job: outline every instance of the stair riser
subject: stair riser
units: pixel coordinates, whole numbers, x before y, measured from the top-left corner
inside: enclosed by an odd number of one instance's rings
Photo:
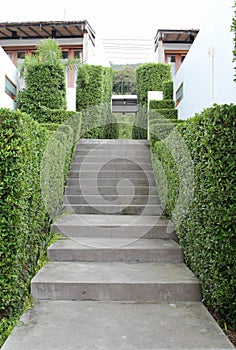
[[[70,205],[67,204],[63,205],[64,211],[68,213],[85,214],[101,214],[128,215],[155,215],[159,216],[163,214],[163,209],[158,205],[139,205],[141,206],[134,205],[132,206],[130,205],[126,207],[125,205],[116,205],[118,206],[110,205],[96,205],[92,206],[88,205]]]
[[[85,150],[76,150],[75,153],[76,156],[87,156],[92,157],[90,156],[97,157],[105,156],[114,157],[140,157],[150,157],[150,152],[147,148],[147,150],[142,150],[122,149],[114,149],[112,148],[108,150],[107,149],[103,149],[95,148],[97,149]]]
[[[99,156],[101,157],[95,156],[90,156],[84,157],[86,156],[81,156],[75,155],[73,161],[73,162],[80,163],[80,162],[83,163],[86,159],[86,163],[88,163],[105,164],[109,162],[116,163],[116,162],[119,163],[121,162],[122,157],[117,155],[117,156],[110,157],[108,156]],[[125,156],[127,157],[123,157],[123,161],[126,162],[133,162],[133,163],[138,165],[147,164],[151,164],[151,157],[149,156],[144,157],[136,156],[138,157],[130,156]]]
[[[150,179],[154,180],[154,176],[153,172],[147,171],[100,171],[98,167],[96,171],[79,171],[71,170],[68,175],[70,180],[71,179],[75,178],[79,179],[79,178],[84,180],[88,178],[91,179],[121,179]]]
[[[67,181],[67,186],[81,186],[88,187],[92,186],[92,187],[96,186],[100,187],[105,186],[114,186],[118,187],[119,186],[123,187],[138,186],[155,186],[155,182],[154,179],[146,179],[148,178],[140,179],[124,179],[126,178],[120,179],[112,179],[108,178],[104,179],[81,179],[81,180],[77,178],[69,178]]]
[[[95,283],[59,283],[32,283],[31,288],[32,295],[39,300],[82,300],[105,301],[116,301],[151,302],[186,302],[201,301],[201,296],[197,283],[147,283],[143,284],[135,283]]]
[[[108,249],[98,249],[100,248],[83,250],[67,249],[65,250],[61,249],[57,249],[49,248],[48,251],[48,259],[51,261],[58,261],[62,262],[64,261],[95,262],[131,262],[139,263],[146,262],[169,263],[183,263],[183,255],[181,249],[162,249],[164,250],[150,249],[143,250],[137,249]]]
[[[89,236],[87,237],[120,238],[129,238],[133,239],[135,238],[158,239],[174,239],[176,242],[177,240],[176,234],[174,230],[168,230],[166,226],[156,226],[152,227],[142,226],[124,226],[110,227],[88,226],[61,226],[51,225],[51,231],[56,233],[60,233],[67,237],[75,238],[80,237],[84,237]]]
[[[132,204],[130,205],[139,204],[160,204],[160,202],[157,196],[125,196],[121,195],[111,196],[99,196],[87,195],[87,193],[86,192],[85,196],[81,195],[75,195],[67,196],[69,195],[64,196],[63,204],[89,204],[91,205],[96,204],[100,204],[102,200],[103,201],[104,201],[111,204],[115,201],[116,204]]]
[[[104,186],[92,187],[92,186],[86,188],[86,194],[89,195],[93,195],[97,192],[101,195],[118,195],[117,188],[117,186]],[[145,186],[136,186],[135,189],[135,195],[157,195],[157,191],[155,186],[149,186],[151,187]],[[81,188],[78,186],[66,186],[65,189],[65,195],[81,195],[82,193]],[[124,193],[127,189],[127,187],[119,187],[119,189],[120,193]]]
[[[140,170],[147,171],[152,171],[152,165],[147,163],[145,164],[140,165],[133,163],[134,164],[126,163],[119,163],[108,162],[108,163],[103,165],[103,170],[110,171],[136,171]],[[97,163],[86,163],[86,170],[93,171],[95,170],[96,171],[98,167]],[[84,163],[78,163],[75,162],[71,163],[71,170],[80,170],[81,167],[84,167]]]

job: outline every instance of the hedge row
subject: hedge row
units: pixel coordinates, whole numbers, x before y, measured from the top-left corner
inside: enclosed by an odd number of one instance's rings
[[[178,208],[183,190],[180,186],[183,181],[180,163],[176,162],[176,150],[178,146],[174,137],[165,139],[164,142],[157,142],[153,149],[153,160],[157,184],[161,183],[160,195],[166,212],[175,222],[180,243],[183,248],[186,262],[199,279],[205,303],[223,316],[226,321],[236,329],[236,253],[235,220],[236,205],[235,200],[235,177],[236,169],[235,162],[236,122],[235,118],[236,112],[236,105],[215,105],[199,114],[177,127],[179,133],[191,156],[191,161],[185,167],[186,181],[192,179],[186,188],[190,190],[190,185],[194,190],[194,195],[189,207],[181,221],[176,213],[182,216]],[[164,169],[165,177],[160,169]],[[168,186],[168,191],[165,183],[166,179]],[[179,154],[180,160],[183,154]]]
[[[175,130],[176,125],[177,125],[184,122],[183,120],[178,120],[172,119],[172,120],[161,118],[159,119],[154,119],[149,120],[149,132],[150,142],[150,146],[154,146],[155,142],[164,140],[165,138],[169,136],[171,132]]]
[[[19,109],[23,112],[31,115],[35,120],[45,122],[44,117],[44,111],[40,108],[44,106],[50,109],[66,109],[66,99],[65,76],[65,71],[63,66],[60,62],[56,63],[40,62],[31,65],[27,68],[26,77],[25,75],[26,87],[21,91],[20,91],[17,97],[17,104]]]
[[[149,103],[149,108],[153,110],[166,109],[171,109],[175,108],[175,103],[173,99],[165,99],[161,100],[151,100]]]
[[[173,81],[171,80],[169,81],[164,81],[162,85],[163,89],[163,100],[173,100],[173,91],[174,93],[173,85]]]
[[[135,119],[133,124],[132,133],[132,139],[147,139],[148,120],[148,111],[147,107],[143,106],[139,106],[138,108],[138,112],[136,114]]]
[[[144,106],[148,106],[148,91],[163,91],[163,82],[171,80],[171,72],[169,64],[161,63],[148,63],[146,64],[139,65],[136,71],[136,84],[137,96],[139,105]]]
[[[92,106],[98,106],[101,104],[106,104],[111,103],[112,90],[113,78],[113,73],[111,68],[109,68],[97,65],[90,65],[86,64],[78,67],[76,90],[76,111],[82,111]]]
[[[18,111],[11,111],[7,109],[0,109],[0,142],[1,146],[0,153],[0,204],[1,208],[0,219],[1,223],[0,230],[1,247],[0,252],[0,268],[1,272],[0,285],[0,334],[7,335],[7,330],[13,319],[22,309],[24,302],[29,294],[30,281],[36,273],[38,261],[45,253],[46,246],[52,236],[48,228],[50,220],[58,213],[61,203],[66,173],[73,143],[73,133],[70,126],[63,126],[58,132],[48,131],[37,122],[27,115]],[[5,339],[0,338],[0,343]]]
[[[81,112],[82,116],[81,126],[81,130],[80,134],[81,138],[107,139],[117,139],[119,131],[117,122],[111,111],[111,107],[110,103],[108,104],[101,104],[96,106],[92,106],[87,108]]]

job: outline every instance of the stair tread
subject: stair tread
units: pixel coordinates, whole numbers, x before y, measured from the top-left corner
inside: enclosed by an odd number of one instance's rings
[[[85,237],[79,237],[76,239],[65,239],[59,240],[51,245],[47,250],[61,250],[65,249],[74,250],[100,249],[105,250],[111,249],[133,250],[153,250],[164,249],[168,250],[172,249],[182,249],[174,240],[170,239],[141,239],[119,238],[109,238]]]
[[[177,283],[198,284],[198,280],[188,268],[182,263],[136,263],[114,262],[50,262],[44,266],[32,280],[32,285],[40,283],[73,283],[78,284],[89,283],[108,284],[106,283],[142,284]]]
[[[52,226],[101,226],[106,227],[106,226],[110,227],[125,226],[148,226],[152,227],[153,225],[160,226],[164,226],[171,225],[171,221],[162,218],[158,216],[130,215],[113,215],[109,214],[105,216],[100,215],[96,214],[87,214],[82,215],[78,214],[71,214],[69,215],[65,215],[60,218],[54,222]]]

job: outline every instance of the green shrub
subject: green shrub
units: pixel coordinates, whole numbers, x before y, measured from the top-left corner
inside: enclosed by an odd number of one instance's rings
[[[79,67],[78,69],[77,78],[76,101],[76,111],[82,111],[92,106],[98,106],[101,104],[107,104],[111,102],[112,90],[113,74],[111,68],[109,68],[97,65],[90,65],[86,64]]]
[[[89,107],[81,112],[82,113],[81,132],[80,131],[81,138],[107,139],[108,138],[114,139],[118,138],[118,126],[116,120],[111,111],[110,104],[107,105],[102,104],[98,105]]]
[[[235,198],[235,177],[236,169],[235,162],[236,122],[235,118],[236,112],[236,105],[214,105],[177,127],[191,155],[194,168],[194,197],[189,207],[186,216],[177,223],[177,233],[181,246],[183,247],[186,263],[199,279],[204,300],[207,306],[220,313],[228,323],[236,330],[236,251],[235,218],[236,207]],[[178,170],[171,171],[167,169],[174,169],[173,158],[173,153],[177,147],[176,143],[168,137],[164,142],[156,142],[153,153],[154,161],[154,168],[156,168],[155,159],[158,155],[164,170],[168,185],[168,191],[166,211],[172,219],[178,198],[182,191],[180,188],[181,176]],[[165,146],[171,151],[171,155],[165,150]]]
[[[0,142],[1,146],[0,153],[0,170],[1,174],[0,197],[0,204],[1,208],[0,219],[1,223],[0,230],[0,239],[1,243],[0,258],[0,268],[1,272],[0,285],[0,313],[3,317],[0,324],[1,333],[3,334],[11,321],[9,320],[22,309],[25,299],[29,292],[30,279],[36,274],[37,262],[45,247],[50,235],[47,229],[47,217],[41,196],[39,175],[40,171],[40,164],[48,137],[46,130],[42,128],[28,116],[19,112],[14,112],[7,109],[0,109]]]
[[[136,114],[135,119],[133,124],[132,133],[132,139],[147,139],[148,120],[148,112],[147,107],[140,106],[138,107],[138,111]]]
[[[169,64],[161,63],[147,63],[139,66],[136,71],[136,88],[137,92],[138,104],[142,106],[148,106],[148,91],[163,91],[163,82],[171,80],[171,73]]]
[[[173,81],[171,80],[169,81],[164,81],[162,85],[163,87],[163,100],[173,100]]]
[[[44,111],[40,108],[44,106],[50,109],[65,109],[66,107],[65,73],[64,68],[60,63],[54,64],[46,62],[39,62],[31,65],[27,68],[27,72],[25,77],[26,83],[26,87],[21,91],[19,93],[17,97],[17,106],[21,111],[31,115],[35,120],[45,122],[47,121],[44,118]]]
[[[52,131],[52,126],[49,127],[50,132],[29,116],[18,111],[11,111],[7,109],[0,109],[0,204],[1,208],[0,219],[1,223],[0,230],[1,247],[0,252],[0,268],[1,272],[0,285],[0,345],[9,333],[9,329],[14,323],[14,319],[18,317],[29,294],[30,281],[37,272],[38,264],[46,254],[46,248],[52,236],[49,230],[49,222],[60,212],[65,181],[71,159],[73,144],[73,133],[71,127],[67,125],[60,125],[57,131]]]
[[[176,125],[180,125],[178,124],[185,122],[182,120],[174,120],[176,119],[168,120],[163,119],[159,118],[161,119],[151,119],[149,122],[149,130],[150,144],[151,148],[155,143],[155,142],[163,140],[170,135],[171,132],[175,129]]]
[[[153,110],[167,109],[171,109],[175,108],[175,104],[173,100],[173,99],[166,100],[164,99],[162,100],[150,100],[149,104],[149,108]]]
[[[158,118],[159,120],[160,116],[165,119],[176,120],[178,119],[178,110],[174,108],[162,108],[164,109],[153,110],[157,112],[158,113],[153,113],[149,114],[149,116],[150,120]]]
[[[78,140],[80,134],[81,128],[81,113],[72,111],[69,111],[57,109],[50,109],[46,107],[41,107],[42,115],[41,122],[40,120],[40,125],[46,126],[45,127],[49,130],[55,131],[60,127],[61,129],[62,125],[68,125],[72,128],[73,132],[73,140],[74,144],[76,144]]]

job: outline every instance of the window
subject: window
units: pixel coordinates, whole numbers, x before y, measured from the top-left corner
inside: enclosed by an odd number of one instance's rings
[[[23,51],[19,51],[18,53],[17,51],[17,66],[18,66],[23,62],[25,58],[25,54],[27,54]]]
[[[62,58],[63,60],[67,60],[68,58],[68,51],[62,51]]]
[[[17,89],[16,85],[6,76],[5,77],[5,92],[14,100],[16,99]]]
[[[80,50],[75,50],[74,53],[74,58],[78,58],[82,60],[82,51]]]
[[[168,62],[171,66],[171,71],[172,75],[175,75],[176,71],[176,57],[177,56],[173,55],[169,54],[171,55],[167,55],[167,64]]]
[[[183,98],[183,82],[182,82],[176,92],[176,106],[180,103]]]

